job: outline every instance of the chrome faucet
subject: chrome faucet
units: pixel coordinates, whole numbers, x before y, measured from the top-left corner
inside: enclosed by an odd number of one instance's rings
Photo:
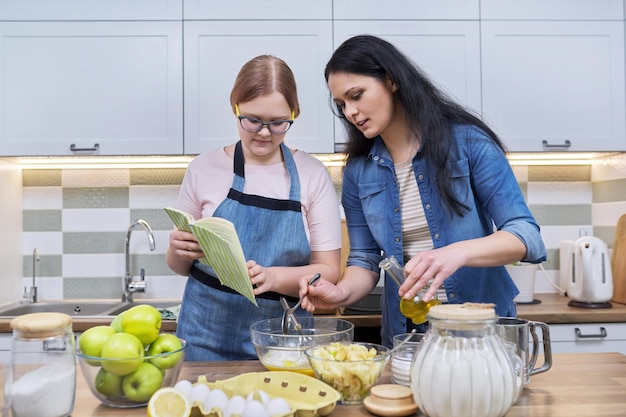
[[[36,266],[40,259],[39,253],[37,248],[34,248],[32,258],[32,283],[30,289],[27,289],[27,287],[24,287],[24,291],[23,298],[32,304],[37,302],[37,288],[35,284],[36,274]]]
[[[148,235],[151,251],[155,251],[155,241],[152,229],[146,221],[140,218],[130,225],[127,232],[125,242],[125,276],[123,277],[122,302],[133,302],[133,293],[138,292],[145,292],[146,287],[145,276],[145,272],[144,268],[141,268],[140,273],[140,281],[133,281],[130,262],[130,255],[129,244],[132,233],[137,226],[142,226],[146,231]]]

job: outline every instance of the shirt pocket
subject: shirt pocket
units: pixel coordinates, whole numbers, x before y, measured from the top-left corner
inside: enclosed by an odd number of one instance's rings
[[[385,217],[385,206],[387,185],[383,182],[377,182],[373,183],[359,183],[359,196],[364,215],[371,227],[374,222],[382,223]]]
[[[458,201],[471,207],[473,206],[472,202],[471,179],[468,159],[461,159],[450,164],[448,175],[453,193],[453,194]]]

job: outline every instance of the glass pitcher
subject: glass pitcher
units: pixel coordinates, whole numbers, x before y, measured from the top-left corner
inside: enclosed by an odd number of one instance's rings
[[[438,305],[431,308],[428,314],[430,327],[420,348],[414,358],[411,370],[411,385],[415,399],[424,413],[431,417],[503,417],[519,396],[522,381],[520,372],[521,360],[517,355],[509,355],[502,341],[496,334],[497,317],[491,304],[466,303],[461,305],[456,304]]]

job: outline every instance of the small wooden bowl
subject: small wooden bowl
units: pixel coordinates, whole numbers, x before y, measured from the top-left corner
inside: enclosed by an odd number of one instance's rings
[[[405,386],[393,384],[383,384],[372,387],[370,395],[364,399],[364,405],[367,410],[373,414],[385,417],[400,417],[413,415],[417,412],[418,407],[414,400],[412,392],[410,388]]]

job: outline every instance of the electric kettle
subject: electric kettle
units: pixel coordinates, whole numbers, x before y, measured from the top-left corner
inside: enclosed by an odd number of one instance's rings
[[[568,305],[577,307],[594,308],[611,308],[610,302],[613,292],[613,284],[610,260],[607,246],[600,238],[585,236],[577,239],[574,243],[569,264],[569,278],[567,294],[571,300]]]

